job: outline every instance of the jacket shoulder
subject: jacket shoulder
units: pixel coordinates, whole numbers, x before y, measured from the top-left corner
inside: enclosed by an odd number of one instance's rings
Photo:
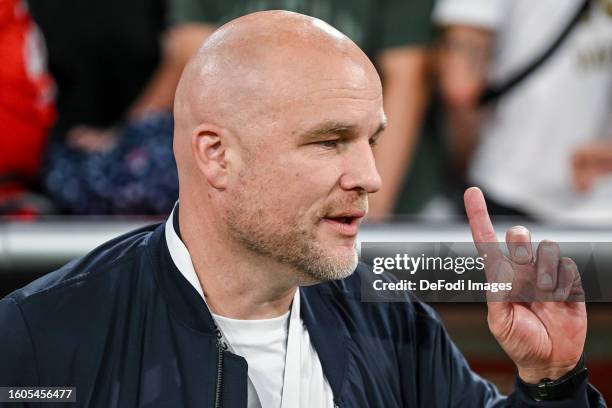
[[[154,303],[158,298],[156,290],[154,251],[162,244],[163,225],[144,227],[106,242],[86,255],[12,293],[0,301],[0,338],[6,339],[5,347],[0,347],[0,358],[8,369],[0,369],[0,384],[17,385],[46,385],[71,384],[84,391],[78,391],[81,398],[94,388],[99,375],[117,357],[107,358],[110,354],[123,355],[123,341],[141,332],[144,319],[151,310],[141,306]]]
[[[3,386],[12,386],[35,385],[39,385],[39,376],[34,357],[33,346],[30,335],[29,329],[23,317],[21,309],[13,299],[7,297],[0,300],[0,337],[3,343],[0,349],[0,361],[2,361],[2,369],[0,369],[0,384]]]
[[[145,256],[145,250],[150,244],[151,237],[156,228],[160,228],[164,224],[154,224],[134,230],[106,242],[102,244],[84,256],[70,262],[56,270],[45,275],[35,280],[29,284],[7,295],[5,299],[10,299],[17,304],[21,304],[38,297],[50,296],[54,293],[67,287],[76,288],[83,286],[87,281],[97,278],[99,275],[119,270],[126,271],[133,269],[121,267]]]

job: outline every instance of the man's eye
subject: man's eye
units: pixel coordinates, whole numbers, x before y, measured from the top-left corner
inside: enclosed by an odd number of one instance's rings
[[[321,141],[316,143],[327,148],[336,148],[339,142],[338,140],[324,140],[326,141]]]

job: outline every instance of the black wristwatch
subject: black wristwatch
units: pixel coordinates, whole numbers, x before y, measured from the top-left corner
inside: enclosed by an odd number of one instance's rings
[[[585,366],[585,358],[583,354],[575,367],[569,372],[554,381],[547,378],[542,379],[538,384],[529,384],[524,382],[518,377],[517,383],[519,388],[533,399],[537,401],[543,401],[569,398],[573,396],[576,391],[584,382],[588,378],[587,370]]]

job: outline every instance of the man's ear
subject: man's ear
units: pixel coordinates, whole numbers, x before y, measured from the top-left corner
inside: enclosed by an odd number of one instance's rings
[[[202,124],[195,128],[192,134],[192,150],[197,167],[212,187],[222,190],[226,188],[228,177],[228,138],[226,134],[226,130],[210,124]]]

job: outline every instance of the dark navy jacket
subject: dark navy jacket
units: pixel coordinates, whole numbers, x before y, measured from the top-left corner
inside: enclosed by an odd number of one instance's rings
[[[87,255],[13,293],[0,301],[0,386],[76,386],[78,403],[65,406],[101,407],[215,407],[215,394],[219,386],[219,405],[223,407],[247,407],[247,363],[243,358],[224,351],[219,355],[212,318],[201,297],[181,274],[170,259],[162,224],[132,232],[108,242]],[[301,288],[301,313],[339,407],[490,407],[513,406],[595,407],[604,405],[598,393],[586,382],[572,400],[536,404],[518,390],[508,398],[500,395],[494,387],[473,373],[446,333],[439,319],[428,306],[417,301],[397,303],[366,303],[360,301],[361,280],[373,275],[361,264],[352,276],[347,279]]]

